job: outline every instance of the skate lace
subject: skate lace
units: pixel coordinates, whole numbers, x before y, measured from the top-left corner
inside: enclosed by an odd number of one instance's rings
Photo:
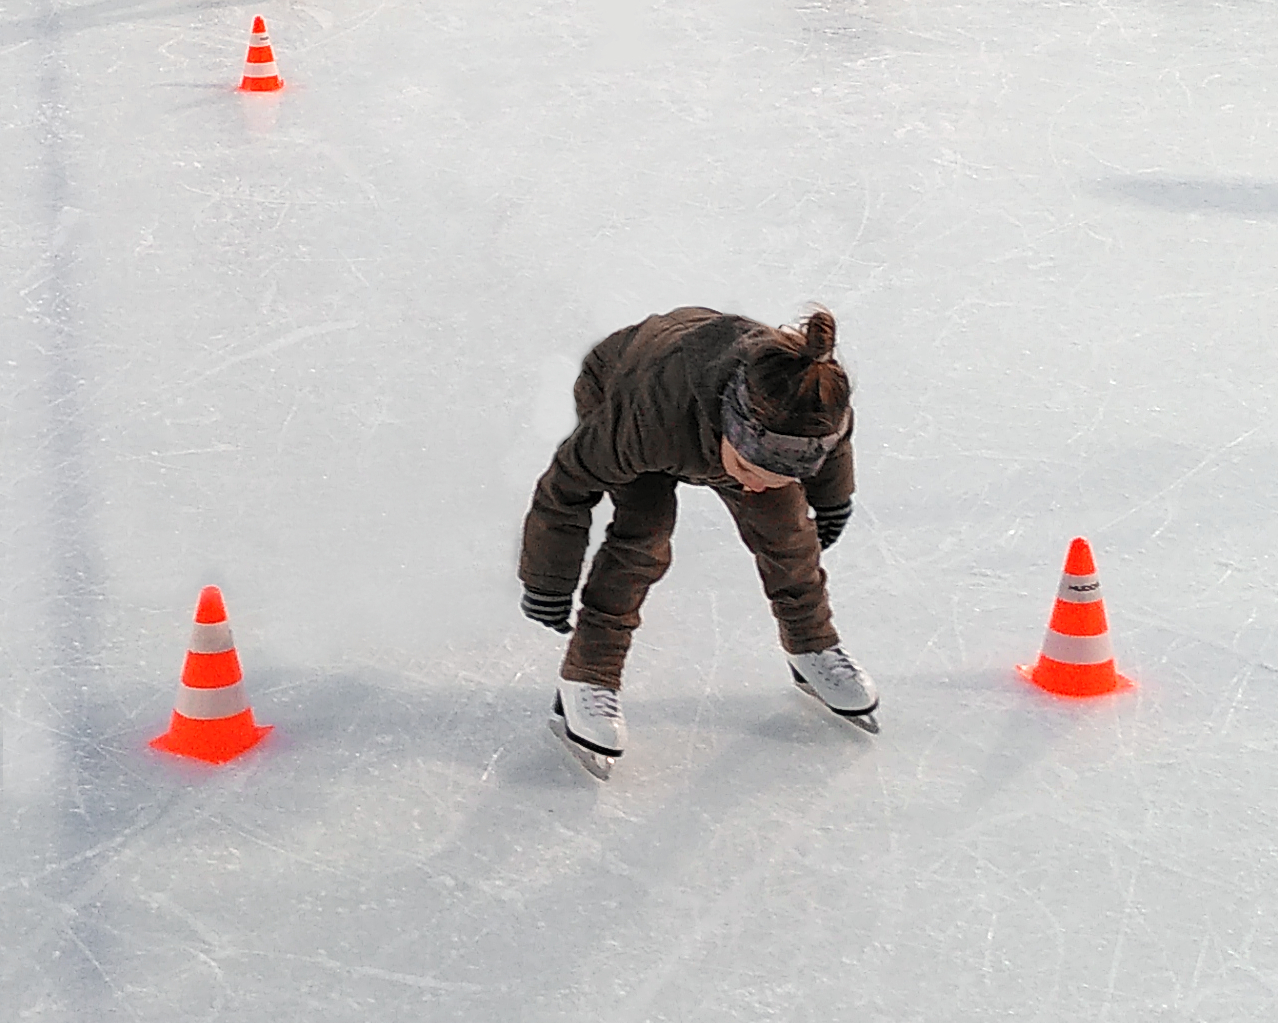
[[[853,686],[860,686],[859,675],[860,669],[846,654],[840,647],[835,647],[832,662],[829,666],[829,675],[836,686],[848,685]]]
[[[607,687],[593,687],[589,690],[590,698],[590,711],[600,716],[615,719],[621,716],[620,712],[619,699],[617,691]]]

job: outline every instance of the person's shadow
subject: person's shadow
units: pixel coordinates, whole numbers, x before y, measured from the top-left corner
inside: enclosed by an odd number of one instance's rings
[[[1240,217],[1247,219],[1264,219],[1278,217],[1278,181],[1237,177],[1201,178],[1138,174],[1111,176],[1097,181],[1095,191],[1101,196],[1171,212]]]

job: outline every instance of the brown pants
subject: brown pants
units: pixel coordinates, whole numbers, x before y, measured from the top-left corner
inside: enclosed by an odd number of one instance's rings
[[[561,670],[562,678],[620,688],[622,670],[648,589],[666,573],[671,561],[671,539],[676,517],[676,477],[656,473],[643,475],[610,495],[616,511],[593,561],[581,597],[582,604]],[[810,519],[802,486],[793,485],[756,494],[715,489],[732,514],[744,543],[753,554],[778,627],[782,645],[791,654],[826,649],[840,641],[832,624],[815,525]]]

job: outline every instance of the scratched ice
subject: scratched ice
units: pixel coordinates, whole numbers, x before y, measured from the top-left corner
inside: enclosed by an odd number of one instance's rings
[[[0,622],[0,1021],[367,1020],[1228,1021],[1278,1017],[1278,705],[1278,477],[1274,267],[1278,265],[1278,22],[1271,4],[1079,0],[1074,4],[591,0],[173,3],[16,0],[0,9]],[[631,745],[606,788],[576,770],[545,728],[560,641],[518,616],[516,533],[534,480],[569,424],[573,365],[605,331],[682,303],[704,303],[783,323],[816,299],[834,308],[858,383],[859,508],[827,564],[838,625],[883,692],[878,738],[848,728],[791,687],[752,565],[713,496],[684,489],[674,569],[653,594],[627,676]],[[221,770],[198,769],[145,748],[167,722],[198,588],[223,587],[256,716],[277,730],[261,750]],[[1093,541],[1120,666],[1140,687],[1121,697],[1069,705],[1039,694],[1011,672],[1037,653],[1070,537]],[[253,14],[265,14],[286,90],[272,96],[235,93]]]

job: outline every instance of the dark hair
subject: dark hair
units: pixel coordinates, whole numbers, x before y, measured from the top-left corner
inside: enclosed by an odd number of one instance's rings
[[[745,365],[748,392],[753,410],[763,425],[773,431],[794,436],[822,436],[838,430],[850,401],[851,385],[846,373],[834,358],[836,328],[833,314],[825,307],[819,307],[796,328],[788,327],[769,331],[747,349]]]

